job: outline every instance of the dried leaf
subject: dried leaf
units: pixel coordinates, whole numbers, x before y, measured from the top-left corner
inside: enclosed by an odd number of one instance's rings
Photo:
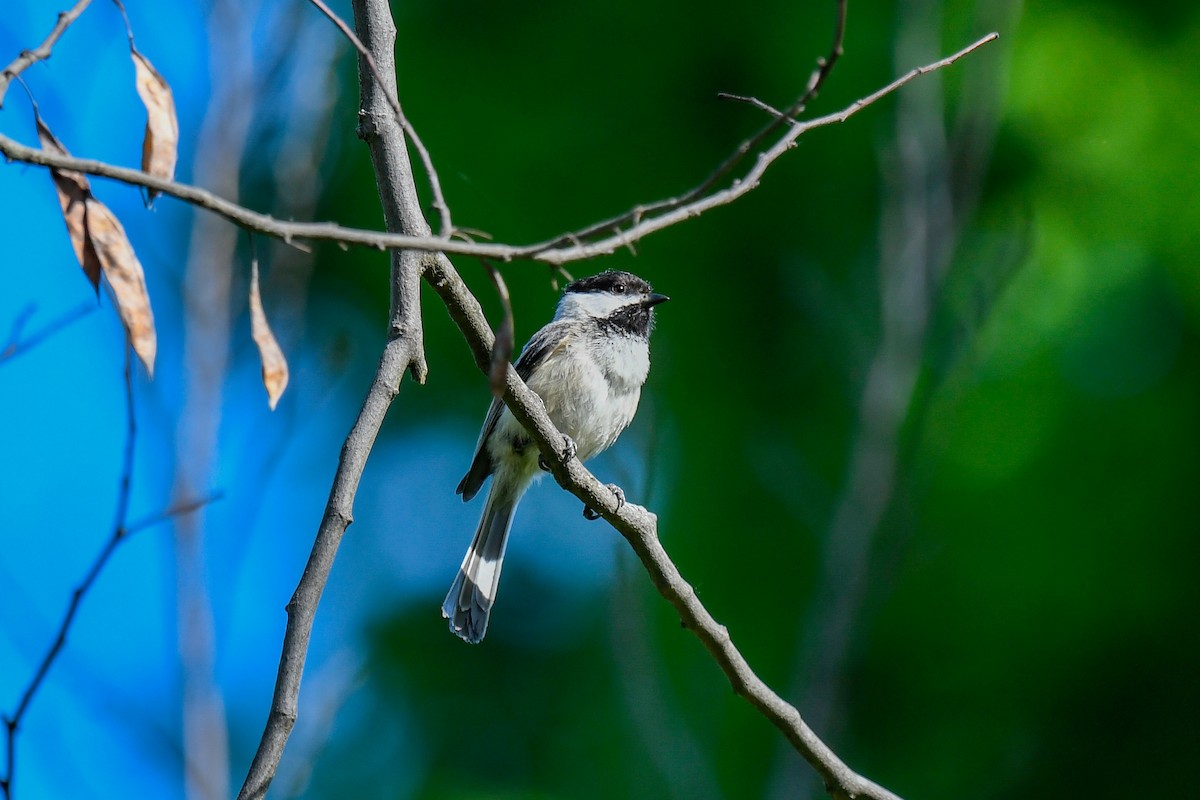
[[[114,297],[121,318],[135,352],[152,377],[156,352],[156,335],[154,321],[142,267],[136,256],[121,224],[108,208],[90,196],[86,202],[86,228]]]
[[[168,180],[173,180],[177,157],[179,131],[173,96],[170,86],[144,55],[131,47],[131,55],[135,64],[137,90],[147,110],[147,120],[143,144],[142,170],[150,175]],[[151,203],[159,193],[150,189],[148,199]]]
[[[251,270],[251,281],[249,293],[249,301],[251,316],[252,336],[259,349],[262,365],[262,380],[268,394],[270,410],[274,410],[279,399],[287,387],[289,375],[287,362],[268,324],[262,303],[259,285],[259,276],[257,260],[253,260]]]
[[[83,174],[67,170],[50,169],[50,173],[56,188],[63,215],[74,250],[87,278],[95,291],[99,291],[101,264],[86,230],[86,202],[91,196],[90,184]],[[65,156],[71,155],[35,111],[35,119],[39,140],[43,150]]]

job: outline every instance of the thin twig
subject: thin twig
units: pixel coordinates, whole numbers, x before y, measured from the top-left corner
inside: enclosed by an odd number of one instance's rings
[[[146,529],[165,522],[177,517],[192,513],[224,498],[224,491],[215,491],[194,499],[177,501],[161,511],[138,520],[127,524],[125,528],[125,536],[129,536]]]
[[[95,311],[98,307],[95,302],[85,302],[48,323],[25,338],[20,338],[24,323],[32,313],[31,307],[28,314],[24,313],[14,324],[14,328],[9,341],[0,351],[0,365],[32,349],[47,339]]]
[[[433,195],[432,203],[439,216],[441,237],[450,237],[454,231],[449,207],[444,197],[439,177],[427,148],[403,112],[395,90],[383,88],[385,98],[406,135],[416,150],[430,184],[430,188]],[[310,0],[342,33],[352,44],[366,63],[369,70],[380,87],[388,87],[373,57],[353,30],[321,0]]]
[[[132,27],[127,12],[121,0],[112,0],[118,9],[124,24],[130,49],[136,52]]]
[[[719,92],[718,98],[749,105],[773,117],[796,124],[785,112],[779,110],[756,97],[733,94],[724,92]]]
[[[50,58],[54,46],[70,25],[80,16],[92,0],[80,0],[70,10],[59,13],[56,23],[48,36],[38,47],[32,50],[25,50],[0,72],[0,107],[2,107],[4,98],[11,81],[33,64]]]
[[[488,374],[489,386],[494,396],[501,397],[504,393],[506,369],[511,360],[515,345],[514,323],[510,292],[499,270],[488,259],[481,259],[490,276],[502,305],[502,320],[495,335]]]
[[[23,693],[14,713],[4,719],[7,736],[7,771],[0,783],[5,798],[11,798],[15,771],[15,739],[22,719],[55,660],[65,644],[67,635],[80,603],[118,545],[126,535],[125,523],[130,498],[136,438],[136,417],[133,395],[132,372],[132,347],[127,345],[125,349],[124,382],[126,401],[126,441],[118,487],[115,517],[111,534],[82,580],[73,592],[65,614],[55,637]]]
[[[0,352],[0,359],[15,347],[20,340],[25,327],[28,322],[36,312],[36,305],[31,302],[21,309],[18,313],[13,322],[8,342]]]
[[[281,221],[246,208],[197,187],[156,178],[139,170],[119,167],[100,161],[61,156],[25,146],[0,133],[0,152],[10,160],[85,173],[168,194],[215,213],[248,230],[290,242],[298,239],[373,247],[377,249],[407,249],[490,258],[502,261],[529,259],[555,265],[607,255],[646,236],[732,202],[756,188],[769,166],[794,145],[799,137],[810,130],[842,122],[920,76],[945,67],[999,37],[993,32],[946,58],[910,71],[886,86],[834,113],[797,123],[758,156],[752,169],[725,189],[709,193],[690,202],[676,205],[674,200],[638,207],[626,215],[638,217],[638,222],[628,229],[615,231],[596,241],[583,242],[584,236],[572,234],[525,246],[460,241],[439,236],[369,231],[327,223]],[[657,214],[653,211],[669,204],[671,210]]]
[[[586,228],[565,234],[552,242],[556,245],[568,243],[578,244],[578,240],[590,237],[602,231],[614,230],[626,225],[635,225],[648,214],[661,213],[683,206],[703,196],[734,170],[751,151],[758,147],[780,128],[784,122],[802,111],[808,102],[816,97],[842,53],[846,28],[847,0],[837,0],[838,8],[835,21],[833,40],[829,53],[818,61],[817,67],[811,74],[801,97],[785,112],[780,112],[760,100],[722,93],[717,94],[719,98],[734,99],[751,104],[776,117],[751,137],[738,144],[730,155],[701,182],[683,194],[652,203],[638,206],[623,214],[604,220]]]
[[[837,0],[838,10],[836,16],[834,37],[832,46],[827,56],[818,60],[818,66],[811,75],[804,93],[793,105],[789,111],[790,117],[801,113],[808,104],[817,97],[819,92],[833,68],[844,52],[844,45],[847,17],[847,0]]]

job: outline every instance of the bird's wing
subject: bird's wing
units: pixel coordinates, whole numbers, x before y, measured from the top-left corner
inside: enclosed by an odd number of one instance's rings
[[[462,494],[464,501],[469,501],[478,492],[486,478],[493,472],[494,466],[486,445],[499,420],[505,406],[501,398],[494,398],[485,417],[471,466],[457,488],[456,493]],[[526,382],[532,373],[550,354],[567,345],[570,339],[569,324],[565,321],[554,321],[541,328],[524,347],[515,365],[516,373]]]

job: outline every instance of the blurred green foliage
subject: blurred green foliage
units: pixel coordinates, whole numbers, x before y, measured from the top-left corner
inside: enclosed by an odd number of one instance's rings
[[[1197,105],[1200,77],[1200,12],[1193,4],[1054,0],[1020,8],[952,0],[942,9],[944,54],[1001,24],[1002,41],[942,74],[948,121],[983,92],[1000,98],[993,149],[982,136],[983,193],[965,224],[923,341],[922,371],[895,441],[896,487],[871,538],[863,600],[853,620],[831,724],[818,731],[856,768],[907,798],[1182,797],[1194,792],[1189,759],[1198,746],[1200,650],[1195,634],[1200,402],[1200,277],[1194,253],[1200,218]],[[653,457],[653,492],[626,488],[659,513],[664,544],[764,680],[785,694],[805,685],[821,562],[861,421],[859,399],[880,334],[880,217],[890,189],[882,176],[895,150],[896,99],[889,98],[842,126],[812,131],[745,200],[642,241],[633,252],[568,267],[579,275],[615,266],[643,274],[676,300],[660,315],[643,437],[617,445],[625,461]],[[514,243],[533,242],[690,187],[764,120],[754,109],[716,100],[717,91],[751,94],[780,106],[796,96],[831,34],[834,3],[703,4],[618,0],[608,3],[397,3],[401,99],[434,156],[457,224]],[[549,797],[770,796],[788,756],[777,732],[732,692],[713,663],[629,563],[608,598],[560,596],[511,563],[494,630],[481,648],[467,648],[427,618],[438,600],[383,616],[371,632],[368,725],[345,726],[316,770],[314,791],[332,796]],[[433,294],[425,298],[431,380],[425,389],[406,389],[388,430],[393,437],[438,418],[473,434],[486,388]],[[888,82],[899,70],[892,56],[906,6],[851,0],[846,52],[810,113],[830,112]],[[379,214],[365,150],[352,136],[355,77],[346,59],[339,141],[321,216],[376,227]],[[327,259],[314,293],[346,295],[377,316],[386,301],[378,255],[354,252]],[[505,265],[521,341],[547,319],[556,296],[544,266]],[[459,258],[458,267],[496,320],[493,293],[480,266]],[[396,750],[380,763],[363,756],[382,747]],[[379,778],[403,760],[407,778]]]

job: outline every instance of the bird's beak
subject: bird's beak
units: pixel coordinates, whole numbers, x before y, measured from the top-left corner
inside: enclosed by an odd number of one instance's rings
[[[668,296],[657,293],[651,293],[644,298],[641,302],[642,307],[652,307],[667,301],[670,299]]]

